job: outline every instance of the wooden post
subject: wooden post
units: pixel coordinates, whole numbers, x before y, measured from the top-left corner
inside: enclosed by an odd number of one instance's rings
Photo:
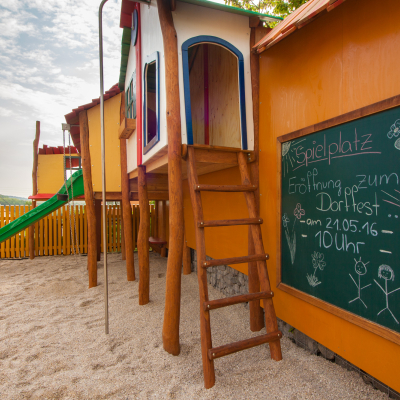
[[[85,110],[79,113],[80,136],[81,152],[85,197],[88,226],[88,248],[87,261],[89,280],[89,288],[97,286],[97,244],[96,223],[96,217],[93,192],[92,183],[91,166],[91,162],[89,146],[89,129],[88,124],[87,111]]]
[[[186,240],[186,236],[184,231],[183,248],[183,273],[184,275],[188,275],[191,274],[191,258],[190,249],[187,245]]]
[[[122,202],[122,209],[124,225],[124,238],[126,259],[127,281],[135,281],[134,258],[133,236],[132,229],[132,218],[130,202],[129,180],[129,176],[127,172],[127,162],[126,139],[120,139],[120,148],[121,170],[121,180]],[[147,195],[147,187],[146,189],[146,197]],[[148,236],[147,238],[147,244],[148,242]]]
[[[122,260],[126,260],[125,242],[124,233],[124,227],[123,212],[122,201],[120,202],[121,218],[121,252]]]
[[[149,301],[149,204],[147,191],[146,168],[145,166],[138,166],[138,189],[140,213],[140,220],[138,238],[139,277],[139,305],[146,305]]]
[[[166,201],[161,201],[161,216],[159,219],[159,236],[162,241],[166,241],[166,225],[167,221],[166,210]],[[167,250],[164,246],[161,250],[161,257],[166,257],[166,254]]]
[[[166,296],[163,329],[163,346],[166,351],[174,355],[178,355],[180,351],[179,338],[180,305],[181,295],[181,273],[183,246],[183,198],[181,156],[181,149],[182,145],[179,88],[178,51],[177,36],[173,21],[169,0],[157,0],[159,18],[163,37],[165,64],[166,102],[166,111],[168,142],[168,173],[169,195],[169,252],[166,281]]]
[[[96,227],[96,247],[97,261],[101,261],[101,200],[95,200],[95,207]]]
[[[255,43],[256,28],[251,26],[250,45],[250,58],[251,74],[252,90],[253,110],[254,132],[254,150],[256,158],[256,161],[250,164],[252,184],[256,185],[257,189],[254,193],[257,210],[257,215],[259,215],[260,209],[259,175],[259,62],[258,55],[251,52],[251,48]],[[259,331],[264,327],[264,318],[262,309],[259,301],[249,301],[250,317],[250,330],[254,332]],[[260,292],[260,282],[258,272],[257,262],[248,262],[248,271],[249,293]],[[248,232],[248,254],[251,255],[256,254],[255,251],[251,229],[249,225]]]
[[[33,142],[33,158],[32,181],[32,194],[33,196],[37,195],[37,180],[38,158],[38,150],[40,135],[40,121],[36,121],[36,127],[35,138]],[[35,235],[34,225],[30,225],[28,232],[29,236],[28,242],[29,240],[29,251],[30,259],[35,259],[35,252],[34,233]],[[36,202],[34,199],[32,202],[32,209],[36,207]]]

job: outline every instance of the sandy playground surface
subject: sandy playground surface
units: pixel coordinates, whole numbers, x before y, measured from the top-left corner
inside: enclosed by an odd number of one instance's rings
[[[386,395],[365,384],[359,375],[304,351],[286,338],[282,339],[283,362],[271,362],[267,346],[257,347],[216,360],[216,384],[212,389],[204,390],[200,349],[198,285],[196,275],[182,276],[181,339],[181,354],[177,358],[168,354],[162,348],[162,330],[165,289],[166,259],[152,253],[150,257],[151,269],[150,304],[138,307],[138,281],[126,282],[125,266],[120,254],[109,255],[110,335],[104,335],[103,268],[101,263],[98,271],[99,286],[89,290],[87,285],[86,256],[57,256],[18,261],[0,260],[0,399],[74,399],[259,399],[386,399]],[[248,311],[241,305],[212,311],[213,345],[217,346],[256,335],[248,330]],[[222,294],[210,287],[210,298],[219,298]],[[138,264],[135,254],[136,274]]]

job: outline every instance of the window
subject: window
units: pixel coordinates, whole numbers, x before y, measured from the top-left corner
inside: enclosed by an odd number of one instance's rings
[[[132,78],[126,91],[126,118],[135,119],[136,119],[136,71],[132,74]]]
[[[158,51],[147,57],[146,63],[144,69],[144,112],[143,119],[144,123],[143,130],[143,137],[144,155],[159,141],[160,134],[159,123],[159,58]]]

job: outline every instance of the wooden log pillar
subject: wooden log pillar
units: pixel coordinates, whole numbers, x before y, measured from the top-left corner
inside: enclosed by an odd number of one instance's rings
[[[97,261],[101,261],[101,200],[95,200],[95,207],[96,227],[96,247]]]
[[[132,225],[132,216],[130,202],[129,177],[127,170],[127,162],[126,139],[120,139],[120,148],[121,170],[122,211],[123,217],[124,238],[126,259],[127,281],[135,281],[134,258],[134,253]],[[147,188],[146,190],[146,197],[147,195]]]
[[[250,164],[250,168],[252,183],[257,186],[257,190],[254,192],[258,216],[260,212],[259,170],[259,60],[258,55],[251,52],[250,60],[251,70],[252,93],[254,132],[254,149],[256,160]],[[254,332],[259,331],[264,327],[264,315],[259,301],[249,301],[250,317],[250,330]],[[249,293],[260,292],[260,282],[258,273],[257,262],[248,262],[248,271]],[[251,30],[250,39],[250,52],[256,41],[256,29],[260,22],[257,16],[256,18],[250,18],[250,26]],[[248,255],[256,254],[250,225],[248,231]]]
[[[121,218],[121,256],[122,260],[126,260],[125,242],[124,233],[124,227],[123,212],[122,201],[120,202]]]
[[[40,121],[36,121],[36,127],[35,138],[33,142],[33,158],[32,181],[32,194],[33,196],[37,195],[37,180],[38,158],[38,151],[40,135]],[[35,234],[34,225],[31,225],[28,230],[29,252],[30,259],[35,259]],[[32,202],[32,208],[36,208],[36,202],[34,199]]]
[[[89,129],[88,125],[87,110],[79,112],[80,137],[82,166],[84,183],[84,187],[86,207],[88,226],[88,247],[87,264],[89,279],[89,288],[97,286],[97,241],[96,218],[91,171],[91,162],[89,142]]]
[[[191,274],[191,258],[190,249],[187,245],[185,232],[184,231],[183,248],[183,275],[187,275]]]
[[[157,0],[159,18],[163,37],[165,65],[166,101],[166,112],[168,143],[168,174],[169,196],[169,252],[166,281],[166,295],[163,328],[163,346],[166,351],[176,356],[180,353],[179,336],[180,307],[181,293],[181,273],[183,246],[183,191],[182,184],[181,151],[182,144],[181,135],[181,123],[179,90],[178,49],[177,36],[172,17],[170,0]]]
[[[138,242],[139,274],[139,305],[146,305],[149,301],[149,227],[149,205],[147,189],[146,170],[146,166],[138,166],[138,190],[140,213],[140,219],[138,237]]]
[[[159,218],[159,236],[162,241],[166,241],[166,233],[167,215],[166,210],[167,212],[166,205],[166,201],[161,201],[160,205],[161,207],[161,215]],[[161,250],[160,254],[162,258],[167,256],[167,250],[165,246],[161,249]]]

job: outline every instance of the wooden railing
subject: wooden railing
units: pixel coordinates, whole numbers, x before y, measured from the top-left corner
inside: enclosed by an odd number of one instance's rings
[[[67,205],[65,205],[34,224],[35,230],[35,256],[66,255],[73,254],[73,242],[71,239],[71,225],[75,234],[76,227],[76,251],[82,253],[87,253],[88,243],[86,205],[75,206],[75,211]],[[107,252],[121,252],[122,232],[121,209],[120,205],[107,205],[107,221],[108,231]],[[0,259],[5,258],[18,258],[29,257],[28,229],[25,230],[5,241],[0,244]],[[31,210],[31,206],[4,206],[0,205],[0,228],[13,221],[20,216]],[[139,225],[139,205],[132,205],[133,239],[136,248]],[[154,216],[154,206],[150,205],[150,221],[151,227]],[[103,233],[102,231],[101,246],[101,250],[103,253]]]

